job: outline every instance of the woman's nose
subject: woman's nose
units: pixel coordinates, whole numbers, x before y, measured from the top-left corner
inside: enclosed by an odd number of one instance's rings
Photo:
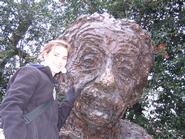
[[[66,65],[67,60],[65,59],[62,58],[64,57],[58,57],[60,58],[56,59],[57,61],[56,62],[60,63],[58,64]]]

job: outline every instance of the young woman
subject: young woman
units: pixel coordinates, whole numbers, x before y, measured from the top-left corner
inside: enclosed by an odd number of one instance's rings
[[[75,100],[80,93],[80,88],[86,85],[86,82],[83,86],[76,88],[72,86],[68,89],[66,97],[62,103],[59,107],[55,99],[55,95],[53,94],[54,86],[56,82],[52,77],[57,73],[66,71],[65,67],[67,59],[68,54],[68,50],[69,44],[62,40],[54,40],[47,43],[44,48],[42,52],[43,59],[43,65],[27,65],[18,69],[16,73],[13,75],[8,84],[6,95],[3,100],[0,107],[0,114],[2,122],[2,127],[4,130],[5,138],[8,139],[59,139],[58,130],[63,125],[71,110],[73,106]],[[35,113],[33,111],[39,107],[43,107]],[[29,119],[31,116],[31,120]]]

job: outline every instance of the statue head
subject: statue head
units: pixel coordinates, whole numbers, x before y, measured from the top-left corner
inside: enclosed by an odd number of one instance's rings
[[[80,119],[93,126],[106,126],[110,124],[113,124],[121,118],[126,109],[136,103],[139,98],[141,97],[143,89],[147,82],[147,78],[153,61],[152,50],[150,35],[137,24],[134,21],[125,19],[116,19],[106,13],[107,14],[94,14],[90,16],[85,15],[79,18],[70,26],[67,29],[62,37],[63,39],[67,40],[70,44],[67,66],[68,73],[67,74],[68,80],[74,79],[73,80],[76,85],[80,84],[97,76],[95,80],[87,85],[82,91],[80,96],[74,106],[74,114]]]

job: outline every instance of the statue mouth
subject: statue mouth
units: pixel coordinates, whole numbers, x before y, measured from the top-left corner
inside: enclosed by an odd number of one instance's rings
[[[89,87],[91,88],[86,88],[83,90],[80,98],[76,104],[76,106],[75,110],[81,115],[79,115],[79,119],[81,117],[87,121],[92,124],[99,125],[99,126],[102,125],[109,123],[113,120],[119,119],[118,118],[119,116],[117,115],[122,112],[123,108],[123,102],[121,97],[118,93],[114,92],[107,92],[100,90],[95,87]]]

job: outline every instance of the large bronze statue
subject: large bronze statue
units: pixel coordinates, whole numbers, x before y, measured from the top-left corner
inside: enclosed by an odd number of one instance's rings
[[[69,56],[67,64],[67,82],[73,80],[74,84],[77,85],[82,83],[86,80],[90,80],[97,76],[97,78],[82,90],[81,97],[77,100],[71,113],[63,129],[61,129],[61,133],[62,139],[151,139],[152,137],[146,133],[144,129],[137,125],[127,120],[122,119],[123,115],[128,107],[130,107],[137,102],[137,100],[141,97],[143,89],[147,82],[147,77],[152,65],[153,59],[150,35],[137,24],[133,21],[125,19],[123,20],[116,19],[108,14],[94,14],[90,16],[83,16],[79,18],[69,27],[61,38],[66,39],[71,45],[69,52]]]

